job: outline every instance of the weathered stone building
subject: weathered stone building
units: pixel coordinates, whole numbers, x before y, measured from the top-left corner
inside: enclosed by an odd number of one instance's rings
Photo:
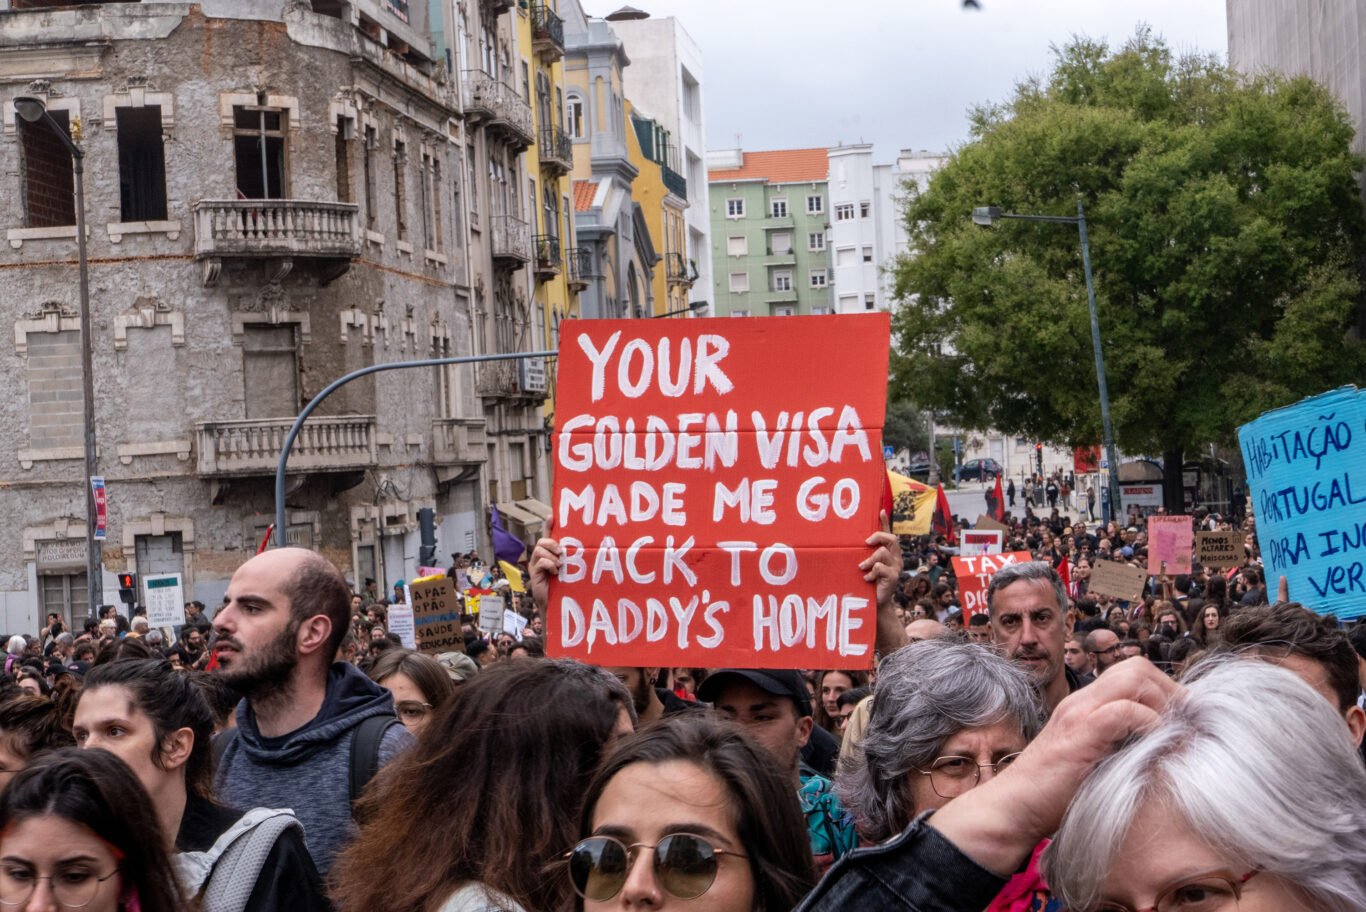
[[[488,86],[465,85],[484,125],[465,133],[458,70],[430,36],[453,32],[426,4],[394,0],[209,0],[187,2],[58,4],[47,0],[0,0],[0,294],[9,340],[0,351],[0,607],[4,632],[35,632],[44,610],[59,610],[78,626],[85,616],[85,522],[75,225],[70,158],[58,136],[16,117],[15,96],[38,96],[84,147],[98,465],[109,486],[109,536],[102,549],[104,602],[113,602],[116,571],[183,572],[189,596],[215,604],[233,570],[256,549],[272,519],[275,456],[293,414],[332,379],[371,363],[538,346],[534,321],[507,340],[497,312],[529,301],[526,242],[500,234],[499,203],[485,199],[467,216],[465,179],[493,161],[485,152],[499,115],[479,106]],[[319,550],[359,581],[373,576],[382,588],[416,569],[418,508],[436,508],[441,556],[482,543],[488,499],[545,498],[538,394],[498,372],[462,367],[387,372],[356,381],[332,396],[306,425],[291,460],[288,539]],[[510,156],[532,139],[506,122],[499,133]],[[479,258],[472,271],[466,244],[475,233]],[[495,405],[486,424],[481,393]],[[485,474],[490,451],[502,467]]]

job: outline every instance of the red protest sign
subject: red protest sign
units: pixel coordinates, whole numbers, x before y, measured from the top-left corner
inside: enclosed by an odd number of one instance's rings
[[[974,614],[987,611],[986,596],[991,577],[1003,566],[1032,560],[1032,555],[1028,550],[1004,553],[950,558],[958,586],[960,603],[965,621]]]
[[[881,452],[889,329],[887,314],[789,318],[581,321],[562,324],[553,441],[555,530],[565,553],[562,570],[551,586],[547,622],[548,652],[603,665],[656,666],[859,668],[871,665],[876,622],[875,591],[857,567],[868,556],[867,537],[876,530],[886,471]],[[832,342],[852,356],[831,371]]]

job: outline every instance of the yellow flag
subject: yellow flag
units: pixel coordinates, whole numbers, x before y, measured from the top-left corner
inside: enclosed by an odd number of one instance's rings
[[[509,583],[511,591],[521,593],[526,592],[522,575],[519,569],[515,565],[499,559],[498,564]]]
[[[920,483],[908,477],[889,471],[888,475],[892,492],[893,508],[891,520],[893,533],[899,535],[926,535],[930,533],[937,497],[937,489]]]

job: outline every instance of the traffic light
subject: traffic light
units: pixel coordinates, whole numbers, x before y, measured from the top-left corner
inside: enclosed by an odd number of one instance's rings
[[[134,573],[117,573],[120,599],[123,603],[130,605],[134,605],[136,600],[137,580],[137,575]]]

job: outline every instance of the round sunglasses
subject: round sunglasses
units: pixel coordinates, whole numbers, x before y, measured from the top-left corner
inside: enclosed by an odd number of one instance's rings
[[[687,833],[675,833],[664,837],[655,845],[640,843],[628,845],[611,836],[595,836],[584,839],[565,855],[573,888],[583,899],[600,902],[611,900],[625,886],[639,849],[653,850],[653,871],[658,884],[667,893],[679,899],[690,900],[704,894],[715,882],[721,856],[747,857],[740,853],[717,848],[701,836]]]

